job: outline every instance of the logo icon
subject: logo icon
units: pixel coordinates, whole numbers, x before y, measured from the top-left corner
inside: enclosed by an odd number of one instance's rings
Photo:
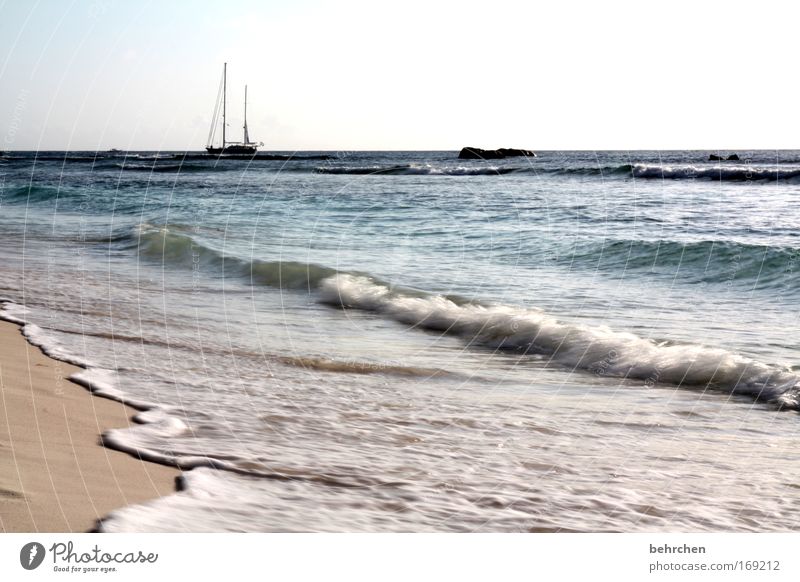
[[[20,562],[23,568],[27,570],[33,570],[40,566],[44,559],[46,552],[44,546],[37,542],[30,542],[23,546],[20,552]]]

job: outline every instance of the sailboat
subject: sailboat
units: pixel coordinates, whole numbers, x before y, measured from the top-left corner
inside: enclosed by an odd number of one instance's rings
[[[226,140],[226,114],[227,72],[227,63],[224,63],[222,84],[216,102],[207,144],[205,149],[209,154],[216,155],[255,155],[259,146],[263,146],[263,142],[251,142],[249,135],[246,116],[247,112],[247,87],[245,84],[243,139],[241,142],[230,142]],[[218,125],[218,121],[220,110],[220,93],[221,91],[222,110],[221,108],[222,122],[222,141],[221,146],[217,147],[213,145]]]

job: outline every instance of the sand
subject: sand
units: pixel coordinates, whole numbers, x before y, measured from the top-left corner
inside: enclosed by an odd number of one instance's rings
[[[25,340],[16,324],[0,321],[0,532],[78,532],[91,530],[98,519],[117,508],[175,492],[175,478],[180,474],[177,469],[144,461],[100,445],[100,435],[105,429],[128,426],[135,411],[118,402],[96,396],[66,379],[80,368],[49,358]]]

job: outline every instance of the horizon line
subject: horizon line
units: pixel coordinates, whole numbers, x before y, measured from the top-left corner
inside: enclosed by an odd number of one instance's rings
[[[800,146],[796,147],[756,147],[714,148],[710,147],[700,148],[695,147],[685,148],[664,147],[646,148],[641,147],[631,148],[535,148],[529,151],[538,152],[620,152],[643,151],[711,151],[715,152],[724,151],[736,152],[749,151],[800,151]],[[478,146],[463,146],[462,148],[448,149],[358,149],[350,148],[316,149],[265,149],[257,151],[253,156],[261,153],[286,152],[393,152],[457,152],[464,148]],[[11,152],[29,153],[46,152],[104,153],[111,153],[114,148],[104,149],[56,149],[50,148],[28,149],[0,149],[0,155]],[[113,153],[143,152],[166,152],[205,153],[205,149],[145,149],[120,149]],[[486,149],[500,149],[498,148],[482,148]]]

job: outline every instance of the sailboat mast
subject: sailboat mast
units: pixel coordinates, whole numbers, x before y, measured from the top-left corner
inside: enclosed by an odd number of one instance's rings
[[[246,111],[247,113],[247,85],[245,85],[244,110],[244,114],[243,137],[243,143],[249,143],[249,138],[247,128]]]
[[[247,108],[248,88],[245,84],[244,101],[243,140],[238,142],[234,136],[229,143],[227,135],[227,61],[223,68],[223,77],[217,91],[217,98],[214,109],[208,143],[205,149],[209,155],[255,155],[259,146],[264,144],[251,141],[247,123]],[[219,121],[220,91],[222,95],[222,142],[218,148],[214,143]]]
[[[227,63],[224,63],[223,88],[223,117],[222,146],[223,150],[225,148],[226,138],[225,131],[226,133],[226,83]]]

